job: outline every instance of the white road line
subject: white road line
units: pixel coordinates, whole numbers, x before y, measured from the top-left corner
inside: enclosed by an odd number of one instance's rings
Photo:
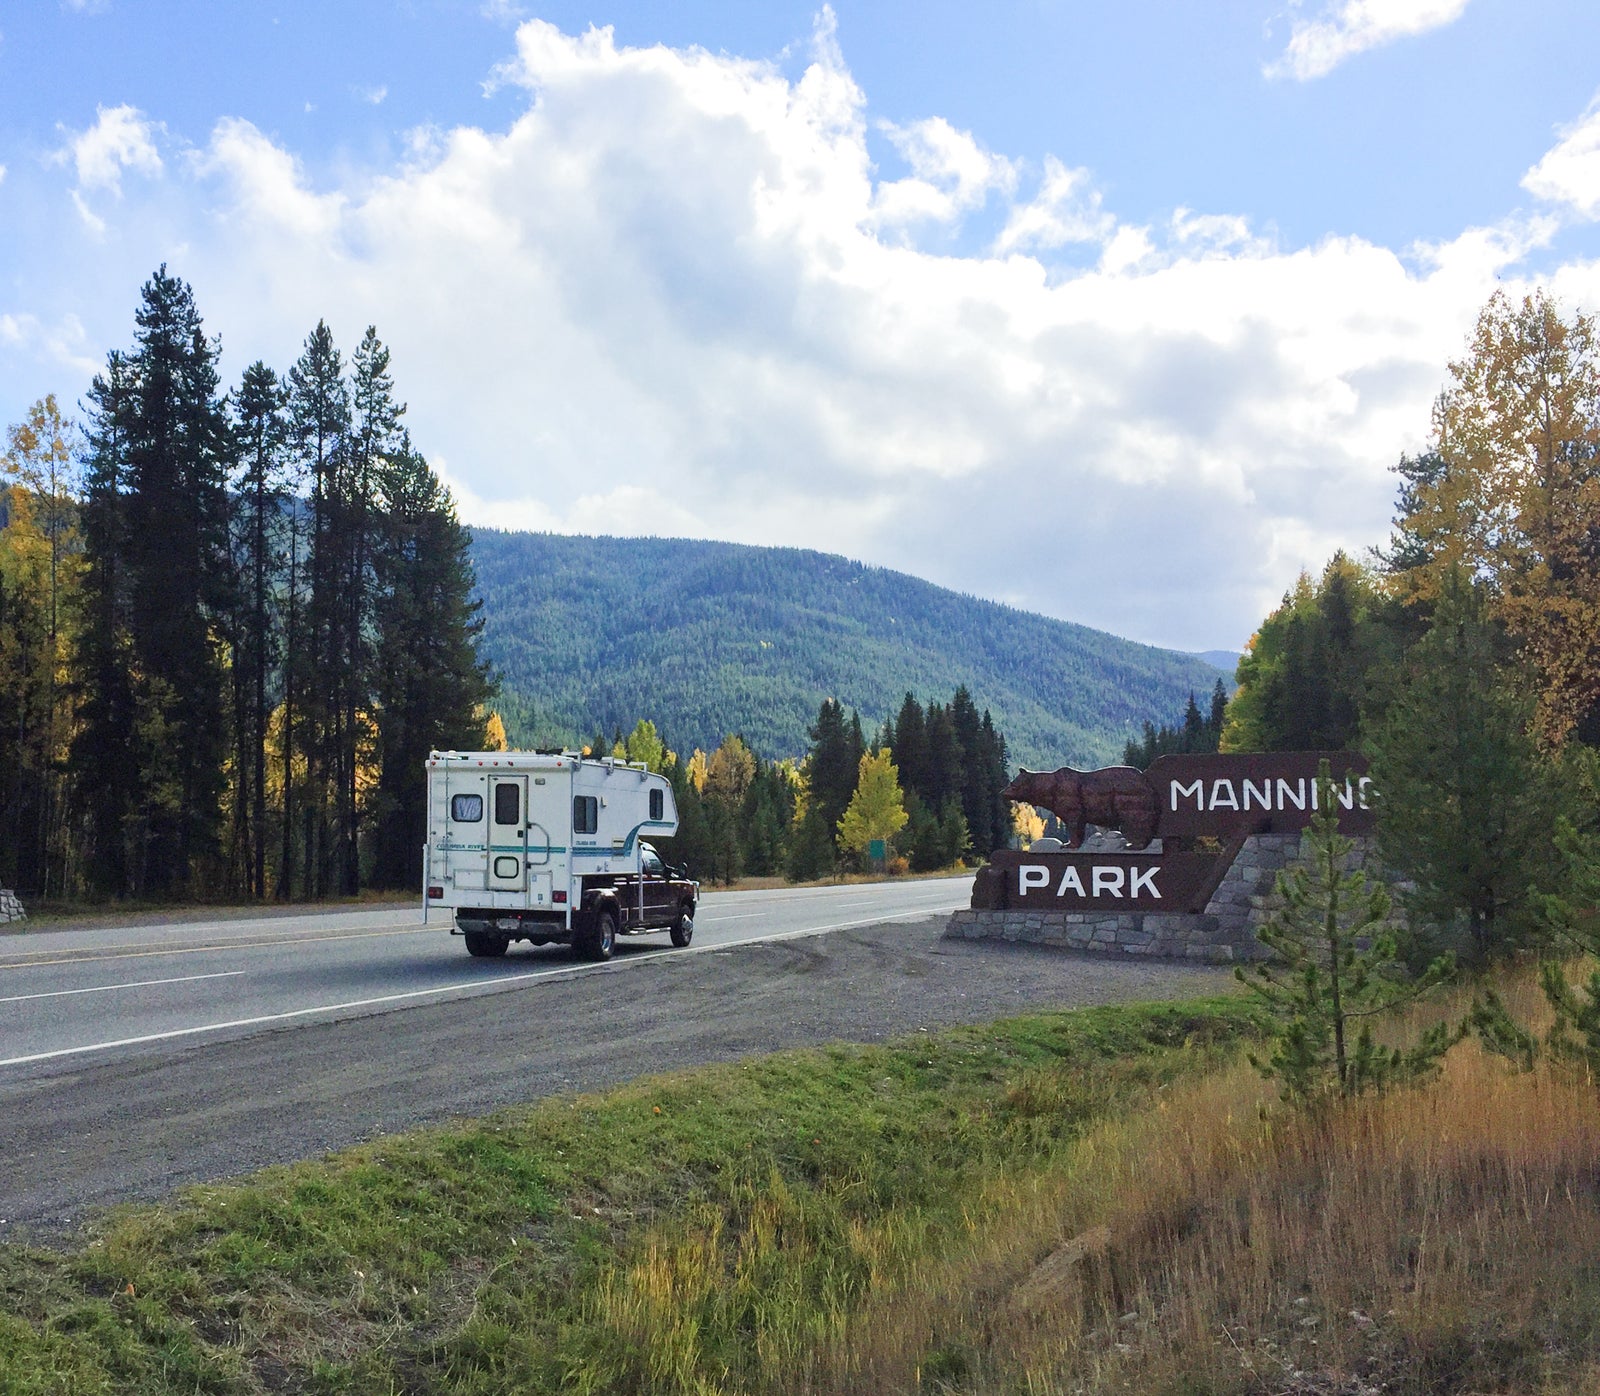
[[[230,971],[119,984],[106,985],[66,990],[44,992],[0,998],[0,1004],[128,989],[187,983],[218,978],[243,976],[244,971]]]
[[[55,957],[10,961],[0,960],[0,971],[7,970],[49,967],[68,964],[107,962],[119,960],[217,952],[228,952],[303,944],[319,944],[336,941],[414,934],[432,933],[435,928],[418,926],[386,930],[304,935],[274,940],[261,940],[167,948],[109,947],[105,949],[129,953],[101,953],[73,955],[68,952],[38,952]]]
[[[576,977],[592,973],[617,971],[636,964],[677,962],[687,955],[717,951],[745,945],[786,941],[842,930],[914,919],[929,914],[926,907],[912,912],[808,928],[765,936],[755,936],[709,945],[695,945],[670,953],[660,952],[586,966],[572,966],[508,976],[488,981],[475,981],[277,1013],[59,1049],[0,1060],[0,1068],[24,1065],[106,1050],[141,1045],[343,1011],[467,991],[464,997],[475,997],[518,982]]]
[[[0,1067],[20,1065],[97,1051],[144,1044],[294,1019],[320,1013],[333,1013],[353,1009],[432,996],[462,990],[484,990],[523,980],[547,977],[563,971],[544,971],[487,981],[477,981],[282,1012],[72,1047],[0,1060]]]
[[[698,924],[706,924],[712,921],[728,921],[740,919],[751,919],[769,914],[762,912],[743,913],[732,915],[723,915],[707,912],[697,918]]]

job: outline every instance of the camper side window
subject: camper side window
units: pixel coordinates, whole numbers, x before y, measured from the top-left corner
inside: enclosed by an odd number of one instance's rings
[[[514,825],[520,822],[520,787],[510,782],[496,785],[494,792],[494,802],[495,824],[500,825]]]
[[[452,797],[450,809],[452,820],[458,822],[476,823],[482,820],[484,808],[483,796],[476,794],[458,794]]]
[[[663,792],[658,789],[652,789],[649,793],[649,818],[653,821],[662,821],[664,813],[664,799]]]
[[[597,832],[598,824],[598,798],[594,796],[578,796],[574,798],[573,815],[574,832],[580,834],[592,834]]]

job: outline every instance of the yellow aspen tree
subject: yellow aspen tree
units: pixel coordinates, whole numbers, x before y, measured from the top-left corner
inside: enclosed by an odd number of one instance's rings
[[[690,782],[698,793],[703,793],[706,783],[708,764],[708,758],[703,750],[696,748],[690,757],[687,768],[687,775]]]
[[[672,755],[665,747],[654,723],[648,719],[640,719],[626,740],[626,754],[629,760],[643,763],[651,770],[659,773],[665,771],[670,763]]]
[[[1033,805],[1017,801],[1013,806],[1013,832],[1018,836],[1024,849],[1043,836],[1046,822]]]
[[[1479,316],[1466,357],[1450,366],[1452,384],[1435,409],[1434,448],[1443,463],[1437,478],[1421,487],[1405,526],[1426,545],[1427,561],[1401,576],[1402,591],[1420,600],[1434,601],[1452,571],[1464,571],[1486,585],[1496,612],[1517,642],[1538,686],[1535,728],[1546,745],[1559,746],[1600,698],[1600,560],[1593,540],[1600,536],[1600,357],[1594,319],[1579,312],[1566,320],[1556,302],[1539,291],[1515,303],[1498,291]]]
[[[490,710],[485,723],[484,750],[491,751],[506,751],[508,747],[508,740],[502,717],[497,711]]]
[[[739,806],[757,773],[757,763],[754,755],[739,737],[729,735],[709,759],[701,792],[709,799],[731,809]]]
[[[0,597],[0,720],[6,724],[10,739],[0,741],[0,808],[11,834],[10,858],[0,858],[0,882],[11,876],[36,891],[64,891],[72,849],[64,771],[74,715],[66,668],[74,639],[82,570],[77,524],[76,471],[72,456],[73,424],[61,416],[54,394],[34,402],[23,421],[7,427],[5,448],[0,457]]]
[[[874,840],[890,840],[908,821],[896,766],[887,747],[877,753],[867,752],[860,759],[857,787],[838,826],[841,844],[859,853],[866,853]]]

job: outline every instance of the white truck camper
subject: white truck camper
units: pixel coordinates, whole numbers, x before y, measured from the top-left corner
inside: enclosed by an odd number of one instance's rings
[[[670,782],[641,764],[617,759],[590,759],[573,752],[435,752],[428,759],[428,840],[425,850],[424,910],[447,909],[471,956],[501,957],[513,941],[569,944],[580,958],[609,959],[618,936],[667,929],[675,946],[690,944],[699,889],[684,870],[668,867],[642,835],[672,836],[678,829],[678,815]]]

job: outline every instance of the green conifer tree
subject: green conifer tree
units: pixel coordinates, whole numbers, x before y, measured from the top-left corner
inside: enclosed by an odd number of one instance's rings
[[[807,760],[810,804],[816,808],[831,838],[855,790],[860,760],[865,748],[857,713],[847,720],[841,703],[831,698],[822,701],[815,726],[811,730],[812,744]]]
[[[378,767],[374,883],[385,888],[415,885],[419,852],[426,833],[424,764],[431,749],[480,749],[485,739],[483,712],[494,691],[477,650],[482,623],[470,553],[470,536],[458,521],[452,499],[424,458],[403,438],[379,466],[382,532],[376,541],[375,692]]]
[[[1305,1106],[1427,1076],[1457,1036],[1445,1023],[1428,1030],[1412,1049],[1382,1048],[1371,1033],[1374,1019],[1407,1003],[1450,976],[1454,967],[1448,955],[1435,961],[1415,979],[1405,974],[1388,921],[1391,903],[1386,889],[1346,866],[1354,843],[1338,833],[1338,797],[1326,760],[1317,777],[1317,811],[1303,837],[1299,864],[1280,874],[1277,887],[1283,904],[1256,933],[1276,957],[1248,973],[1240,967],[1235,975],[1259,995],[1274,1016],[1274,1040],[1270,1056],[1251,1060],[1267,1076],[1278,1081],[1286,1099]]]
[[[302,828],[297,840],[304,863],[304,892],[311,898],[324,896],[334,888],[334,839],[332,821],[346,751],[343,696],[351,682],[344,668],[350,651],[342,633],[346,612],[339,596],[343,572],[340,562],[348,536],[343,482],[351,428],[350,402],[342,358],[324,321],[318,321],[289,375],[291,438],[300,472],[309,486],[307,513],[306,603],[297,646],[288,653],[286,702],[297,720],[285,742],[285,770],[290,772],[293,741],[305,755],[305,778],[296,809]],[[292,849],[286,840],[285,867],[292,863]]]
[[[679,821],[678,833],[671,838],[656,841],[664,859],[687,869],[691,876],[707,878],[711,877],[712,855],[711,834],[703,800],[687,773],[688,759],[680,756],[669,763],[666,773],[672,785]]]
[[[1433,625],[1389,679],[1393,697],[1370,743],[1378,813],[1378,844],[1386,865],[1415,884],[1406,899],[1413,922],[1447,940],[1459,925],[1471,936],[1464,950],[1478,961],[1523,942],[1532,929],[1535,885],[1556,886],[1558,870],[1549,835],[1561,810],[1560,792],[1526,729],[1533,706],[1508,688],[1497,669],[1497,632],[1472,581],[1457,575],[1443,585]]]
[[[270,368],[258,360],[246,370],[233,404],[236,470],[233,553],[239,572],[239,602],[229,620],[234,701],[234,847],[245,874],[243,882],[252,898],[267,896],[267,766],[269,727],[281,659],[282,525],[285,497],[286,391]]]
[[[191,289],[162,267],[145,285],[136,318],[136,348],[124,360],[126,384],[117,431],[120,446],[119,491],[104,501],[119,512],[118,588],[122,593],[133,712],[131,728],[162,735],[160,743],[133,744],[145,759],[134,763],[132,816],[123,827],[134,838],[122,890],[145,895],[182,894],[219,851],[219,816],[229,742],[221,656],[216,641],[219,621],[232,605],[226,486],[229,432],[218,390],[217,346],[205,338]]]
[[[70,764],[75,815],[86,833],[85,880],[92,892],[122,895],[131,887],[131,869],[127,838],[138,796],[138,771],[126,757],[134,710],[132,643],[129,617],[128,448],[133,412],[132,370],[124,353],[113,351],[89,390],[82,523],[84,564],[82,620],[71,662],[71,683],[77,699],[78,726],[71,743]]]

